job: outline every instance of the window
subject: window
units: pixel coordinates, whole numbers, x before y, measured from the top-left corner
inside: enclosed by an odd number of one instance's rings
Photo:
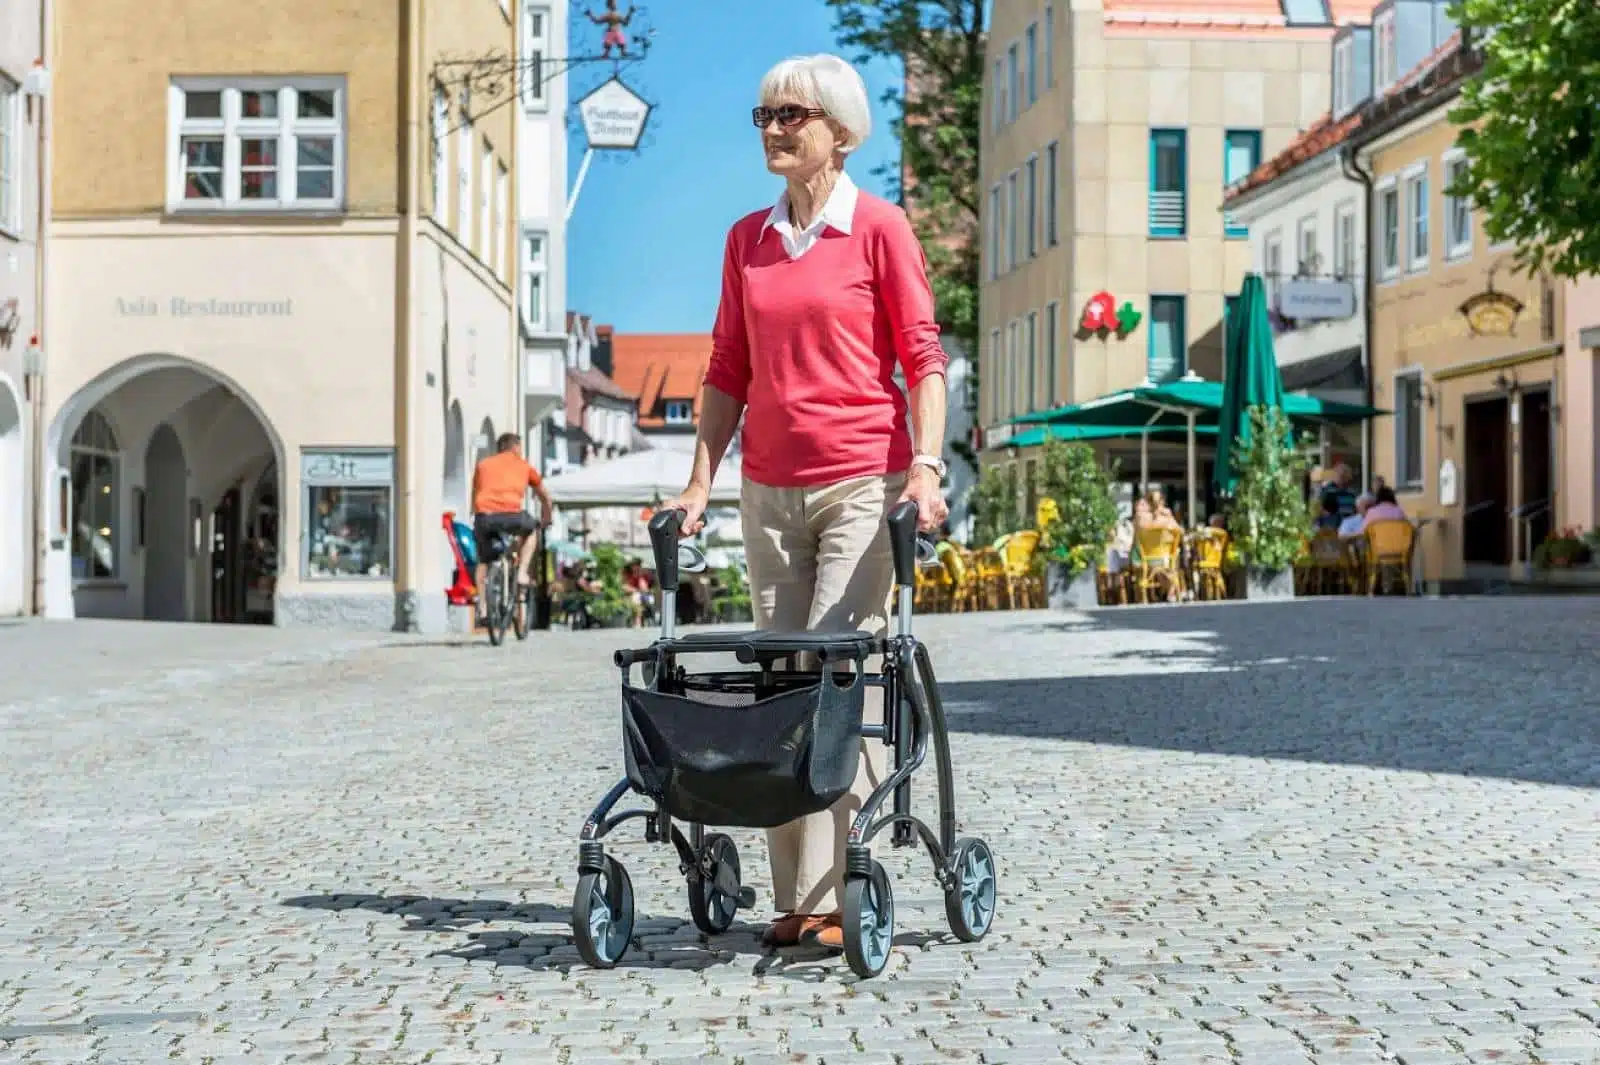
[[[1295,277],[1316,277],[1321,273],[1317,241],[1317,232],[1316,217],[1312,215],[1301,219],[1297,224],[1297,263]]]
[[[1423,410],[1421,369],[1398,372],[1394,378],[1396,488],[1420,491],[1423,485]]]
[[[1380,94],[1388,90],[1398,78],[1397,57],[1395,46],[1395,10],[1391,8],[1373,21],[1374,75],[1374,92]]]
[[[1425,167],[1407,175],[1405,181],[1408,216],[1407,239],[1407,265],[1409,270],[1416,271],[1426,267],[1430,250],[1428,177]]]
[[[1003,394],[1004,356],[1002,341],[1002,331],[997,328],[990,331],[989,339],[989,354],[987,370],[994,378],[989,391],[991,399],[991,422],[999,422],[1002,407],[1001,398]]]
[[[482,156],[480,175],[478,231],[476,237],[479,258],[486,262],[491,262],[490,242],[493,223],[494,169],[496,164],[493,147],[486,138],[482,143]]]
[[[1018,46],[1014,41],[1008,49],[1007,58],[1007,89],[1009,101],[1009,108],[1007,114],[1008,121],[1015,122],[1020,110],[1021,87],[1019,63],[1019,51]]]
[[[1007,335],[1006,381],[1008,385],[1005,412],[1007,416],[1014,416],[1019,413],[1018,394],[1018,385],[1020,376],[1018,372],[1020,324],[1016,319],[1008,324]]]
[[[546,262],[545,253],[546,237],[541,233],[527,232],[522,235],[521,269],[522,309],[524,323],[530,331],[537,332],[544,330],[547,324]]]
[[[463,115],[458,138],[457,175],[457,220],[456,231],[457,237],[464,245],[470,241],[472,216],[471,179],[475,151],[475,140],[472,120]]]
[[[1332,71],[1333,83],[1333,110],[1335,117],[1342,117],[1352,109],[1355,101],[1354,38],[1347,35],[1335,45]]]
[[[1380,184],[1377,195],[1377,263],[1380,279],[1391,279],[1398,274],[1400,266],[1400,210],[1399,191],[1391,178],[1386,184]]]
[[[1029,311],[1026,320],[1025,344],[1024,351],[1025,367],[1022,375],[1025,391],[1025,400],[1022,409],[1030,413],[1037,408],[1037,359],[1039,335],[1039,315],[1037,311]]]
[[[1008,202],[1007,251],[1006,262],[1008,271],[1015,268],[1019,260],[1019,222],[1021,213],[1019,207],[1019,171],[1012,171],[1007,178],[1008,187],[1007,198]]]
[[[1054,18],[1053,5],[1047,4],[1045,9],[1044,20],[1044,51],[1045,83],[1046,89],[1054,88]]]
[[[302,570],[303,579],[392,579],[392,500],[394,480],[393,451],[326,451],[309,449],[302,452],[301,480],[304,487],[304,513],[307,524]]]
[[[1334,218],[1333,278],[1340,280],[1351,280],[1354,276],[1354,258],[1356,253],[1355,234],[1355,209],[1353,203],[1345,203],[1335,207]]]
[[[1058,165],[1059,146],[1058,142],[1051,142],[1046,148],[1045,183],[1045,209],[1044,213],[1045,243],[1047,247],[1056,247],[1059,243],[1059,225],[1058,188],[1059,182]]]
[[[530,6],[525,10],[524,25],[523,61],[521,67],[525,81],[523,97],[525,109],[531,111],[542,111],[548,109],[548,99],[546,94],[544,60],[549,50],[550,13],[548,8],[540,6]]]
[[[1262,138],[1260,131],[1250,130],[1230,130],[1225,133],[1224,186],[1228,187],[1244,179],[1260,165]],[[1237,222],[1229,211],[1224,214],[1225,236],[1234,239],[1242,239],[1248,237],[1248,227]]]
[[[993,66],[993,87],[994,111],[993,117],[994,129],[998,131],[1004,127],[1008,110],[1008,104],[1004,69],[1002,60],[997,59]]]
[[[1001,234],[1003,230],[1002,205],[1002,187],[997,183],[991,187],[989,200],[988,225],[988,277],[992,280],[1001,275]]]
[[[185,79],[172,85],[169,92],[172,170],[169,176],[168,200],[170,210],[220,209],[249,210],[296,208],[337,208],[342,204],[343,178],[344,96],[341,79],[297,79],[289,85],[260,81],[232,83]]]
[[[1185,299],[1183,295],[1152,295],[1150,306],[1150,326],[1147,343],[1147,377],[1152,384],[1158,385],[1171,382],[1182,376],[1186,369]]]
[[[20,179],[21,169],[20,116],[20,97],[15,83],[0,74],[0,230],[21,231]]]
[[[120,447],[112,427],[98,410],[90,410],[74,433],[69,446],[70,478],[72,502],[71,566],[73,580],[116,579],[119,569]]]
[[[1046,306],[1044,320],[1044,355],[1046,392],[1044,398],[1045,409],[1052,409],[1056,405],[1059,392],[1058,370],[1059,350],[1059,302],[1053,301]]]
[[[1446,245],[1445,250],[1447,258],[1453,260],[1470,256],[1472,248],[1471,202],[1467,196],[1453,195],[1448,191],[1465,180],[1469,168],[1465,154],[1458,149],[1453,149],[1444,156]]]
[[[1186,232],[1186,131],[1172,129],[1151,130],[1150,146],[1149,233],[1156,237],[1183,237]]]
[[[1039,66],[1038,43],[1038,29],[1036,23],[1028,26],[1025,32],[1026,48],[1026,76],[1027,96],[1029,107],[1038,101],[1038,79]]]
[[[448,98],[443,88],[436,86],[434,90],[431,121],[432,125],[433,168],[432,175],[432,216],[443,225],[446,215],[447,192],[449,108]]]
[[[1025,221],[1027,228],[1026,248],[1028,260],[1038,256],[1038,156],[1030,156],[1026,163],[1026,184],[1024,193],[1026,202]]]
[[[506,238],[507,227],[509,223],[509,178],[507,166],[497,161],[495,179],[495,222],[492,233],[492,239],[488,253],[488,261],[496,276],[505,277],[505,266],[507,257]]]
[[[1281,10],[1286,21],[1292,26],[1324,26],[1330,23],[1329,13],[1325,0],[1279,0]]]
[[[666,423],[674,425],[686,425],[693,422],[693,405],[691,401],[673,400],[664,404],[664,415]]]
[[[1282,254],[1282,245],[1281,236],[1275,231],[1266,237],[1263,243],[1263,253],[1262,262],[1264,281],[1269,308],[1276,310],[1278,306],[1277,294],[1283,279]]]

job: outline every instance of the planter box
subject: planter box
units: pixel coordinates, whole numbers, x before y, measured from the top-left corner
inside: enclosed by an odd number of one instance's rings
[[[1096,608],[1099,604],[1096,576],[1093,567],[1086,567],[1074,577],[1069,577],[1067,564],[1056,561],[1047,561],[1045,574],[1047,607],[1054,610],[1084,610]]]
[[[1245,598],[1252,601],[1290,600],[1295,598],[1294,571],[1292,567],[1286,567],[1280,570],[1271,571],[1256,567],[1248,567],[1245,576]]]

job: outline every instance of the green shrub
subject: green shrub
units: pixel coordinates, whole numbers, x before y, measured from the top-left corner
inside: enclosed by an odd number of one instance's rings
[[[1290,567],[1298,556],[1309,529],[1301,481],[1311,466],[1307,439],[1298,448],[1293,441],[1291,424],[1279,408],[1253,407],[1248,410],[1249,440],[1239,444],[1237,486],[1228,514],[1228,530],[1246,564],[1269,571],[1280,571]]]
[[[1103,551],[1117,519],[1117,513],[1111,490],[1115,474],[1102,466],[1090,445],[1050,440],[1045,443],[1036,473],[1035,492],[1040,501],[1038,521],[1043,558],[1065,563],[1070,574],[1075,576]]]

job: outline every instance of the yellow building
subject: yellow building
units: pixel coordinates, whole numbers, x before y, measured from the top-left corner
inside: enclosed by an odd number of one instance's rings
[[[451,556],[439,522],[444,509],[465,510],[469,464],[498,431],[518,428],[518,331],[513,269],[517,224],[513,106],[493,106],[482,85],[465,92],[462,60],[515,54],[513,0],[417,0],[387,5],[291,0],[264,6],[188,0],[55,0],[53,177],[46,362],[47,614],[442,629]]]
[[[1372,179],[1369,290],[1372,308],[1371,367],[1375,403],[1395,413],[1374,423],[1373,472],[1392,486],[1409,517],[1424,520],[1417,539],[1422,575],[1430,583],[1507,576],[1555,526],[1594,520],[1591,492],[1561,490],[1573,463],[1588,480],[1594,446],[1593,421],[1559,416],[1566,375],[1579,372],[1586,392],[1594,389],[1593,355],[1567,338],[1568,286],[1558,280],[1516,271],[1513,247],[1490,245],[1468,202],[1445,194],[1463,161],[1448,113],[1463,84],[1479,67],[1456,37],[1369,107],[1353,143],[1357,166]]]
[[[1012,416],[1192,373],[1220,380],[1224,299],[1237,290],[1252,261],[1246,229],[1222,212],[1223,190],[1281,149],[1330,107],[1330,42],[1339,24],[1367,20],[1372,0],[1238,0],[1227,4],[1197,0],[1015,0],[996,5],[989,39],[982,160],[981,373],[979,415],[989,447],[1005,442]],[[1083,329],[1085,311],[1103,293],[1117,315],[1121,329]]]

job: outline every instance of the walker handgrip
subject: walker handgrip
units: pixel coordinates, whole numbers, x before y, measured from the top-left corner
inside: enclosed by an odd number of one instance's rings
[[[918,519],[918,506],[914,500],[906,500],[893,508],[887,520],[889,528],[896,584],[901,587],[914,586],[916,574],[916,538]]]
[[[654,514],[647,525],[654,558],[658,586],[664,592],[676,592],[679,587],[679,559],[678,546],[684,515],[683,511],[676,509],[665,509]]]

